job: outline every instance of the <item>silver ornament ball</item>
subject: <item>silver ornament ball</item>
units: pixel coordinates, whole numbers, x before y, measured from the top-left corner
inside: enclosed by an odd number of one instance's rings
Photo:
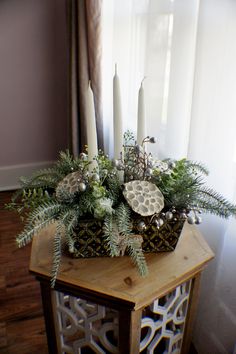
[[[195,219],[195,224],[199,225],[200,224],[202,223],[202,218],[201,217],[197,215]]]
[[[173,217],[173,213],[169,211],[167,211],[165,215],[165,216],[167,220],[171,220]]]
[[[152,222],[153,225],[157,228],[161,227],[160,226],[160,223],[158,219],[156,218],[154,218]]]
[[[143,232],[146,230],[146,225],[144,221],[140,221],[137,226],[138,231]]]
[[[113,166],[116,167],[118,166],[119,162],[117,159],[113,159],[112,162]]]
[[[189,224],[195,224],[195,217],[193,216],[188,216],[187,220]]]
[[[162,220],[160,217],[159,222],[160,228],[164,223],[163,218]]]
[[[81,182],[79,184],[79,189],[82,193],[83,192],[86,190],[86,186],[85,183]]]
[[[92,180],[95,181],[99,181],[100,179],[99,175],[96,173],[95,172],[92,176]]]

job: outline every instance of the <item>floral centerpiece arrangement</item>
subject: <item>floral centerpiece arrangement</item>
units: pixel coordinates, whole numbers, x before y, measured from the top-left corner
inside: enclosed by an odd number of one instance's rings
[[[51,168],[36,172],[31,178],[21,178],[21,188],[17,191],[8,207],[15,209],[26,218],[25,229],[16,237],[19,248],[29,243],[39,231],[56,221],[56,232],[54,236],[54,244],[52,278],[52,286],[54,286],[60,263],[61,254],[63,249],[75,257],[118,256],[128,253],[132,258],[142,276],[146,275],[148,271],[144,256],[145,252],[169,251],[174,250],[185,221],[191,224],[201,224],[201,212],[209,212],[227,219],[231,215],[236,215],[236,207],[216,192],[205,185],[204,176],[208,174],[207,170],[202,164],[183,159],[176,161],[168,159],[164,160],[155,159],[148,151],[148,145],[156,142],[155,137],[146,137],[140,145],[136,143],[132,134],[127,132],[124,137],[124,147],[119,159],[111,160],[100,151],[93,162],[89,161],[86,151],[74,159],[68,152],[61,152],[57,163]]]

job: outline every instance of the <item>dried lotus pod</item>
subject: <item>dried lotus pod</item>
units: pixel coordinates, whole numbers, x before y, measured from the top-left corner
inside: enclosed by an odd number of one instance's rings
[[[82,179],[80,170],[75,172],[73,172],[64,177],[63,180],[61,180],[57,186],[56,191],[56,196],[59,197],[60,197],[60,191],[62,190],[68,193],[68,194],[72,194],[76,193],[79,189],[79,183]]]
[[[164,198],[161,192],[156,185],[150,182],[146,181],[134,180],[136,181],[131,181],[124,184],[124,189],[123,194],[126,200],[132,209],[134,211],[139,214],[143,216],[149,216],[159,212],[163,209],[164,205]]]

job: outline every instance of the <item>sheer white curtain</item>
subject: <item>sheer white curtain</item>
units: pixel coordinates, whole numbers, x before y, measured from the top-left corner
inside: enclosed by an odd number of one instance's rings
[[[124,128],[136,132],[137,103],[138,91],[141,80],[146,76],[144,83],[146,98],[147,126],[147,134],[156,136],[158,140],[154,151],[160,158],[168,156],[175,158],[187,157],[205,163],[211,171],[208,184],[226,196],[232,201],[236,199],[235,187],[236,171],[236,56],[236,0],[103,0],[103,48],[103,92],[105,148],[107,152],[112,154],[113,129],[112,124],[112,78],[116,62],[118,66],[118,72],[121,82]],[[236,264],[236,224],[233,220],[225,221],[213,216],[205,216],[201,229],[208,242],[215,252],[217,256],[204,273],[194,337],[194,341],[200,354],[213,353],[232,353],[236,340],[236,278],[235,274]]]

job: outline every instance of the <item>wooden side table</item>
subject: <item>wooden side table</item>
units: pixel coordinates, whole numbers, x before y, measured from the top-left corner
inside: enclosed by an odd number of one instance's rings
[[[205,266],[215,256],[196,227],[186,224],[184,228],[175,251],[170,253],[146,254],[149,274],[146,278],[141,278],[129,257],[108,258],[73,259],[63,255],[60,271],[54,291],[50,287],[50,276],[52,264],[52,241],[55,230],[55,225],[48,227],[40,237],[34,237],[31,255],[30,270],[36,277],[40,281],[49,349],[49,354],[64,353],[118,353],[122,354],[151,353],[188,353],[191,337],[194,315],[196,310],[200,275]]]

